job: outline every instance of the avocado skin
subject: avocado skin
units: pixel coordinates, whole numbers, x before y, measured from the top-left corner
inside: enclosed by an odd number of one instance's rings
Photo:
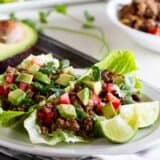
[[[33,39],[29,40],[31,41],[31,43],[26,45],[26,47],[22,46],[21,45],[18,49],[22,47],[23,48],[24,48],[21,52],[13,53],[13,55],[11,58],[10,56],[7,58],[3,60],[0,60],[0,73],[3,73],[6,69],[8,66],[12,66],[14,67],[18,65],[20,62],[21,64],[21,61],[30,55],[34,50],[34,46],[36,43],[38,39],[38,35],[37,31],[32,28],[26,24],[22,23],[22,26],[30,28],[31,31],[30,34],[33,34]],[[1,51],[1,46],[0,49]],[[29,33],[28,31],[27,33]],[[4,52],[3,54],[5,54]]]

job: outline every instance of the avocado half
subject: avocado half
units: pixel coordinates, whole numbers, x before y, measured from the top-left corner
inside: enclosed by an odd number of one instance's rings
[[[4,43],[0,41],[0,71],[2,72],[6,67],[10,65],[10,66],[14,66],[21,62],[21,61],[31,53],[32,48],[35,44],[36,43],[38,38],[38,34],[36,30],[33,29],[33,28],[26,24],[21,22],[14,22],[17,23],[20,28],[23,32],[23,34],[20,40],[10,43]],[[14,40],[14,35],[12,35],[12,36]]]

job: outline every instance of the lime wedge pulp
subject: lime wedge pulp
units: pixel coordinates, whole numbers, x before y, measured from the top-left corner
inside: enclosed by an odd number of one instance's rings
[[[122,106],[120,110],[120,114],[125,120],[129,122],[131,120],[129,120],[131,116],[131,114],[132,116],[135,110],[136,114],[136,115],[138,119],[138,128],[142,128],[147,127],[155,123],[155,122],[158,118],[160,109],[160,105],[158,101],[154,101],[152,102],[146,102],[133,104],[127,105]]]
[[[128,141],[133,138],[136,134],[137,132],[137,128],[134,128],[127,123],[120,115],[118,115],[113,118],[108,120],[104,120],[100,122],[101,128],[103,133],[106,138],[107,138],[111,141],[117,143],[124,143]]]

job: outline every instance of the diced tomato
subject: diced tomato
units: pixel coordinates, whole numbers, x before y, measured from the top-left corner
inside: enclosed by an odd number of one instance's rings
[[[111,93],[107,93],[106,98],[108,100],[112,103],[114,108],[116,109],[114,110],[118,110],[121,104],[120,99],[119,99]]]
[[[70,104],[71,103],[70,100],[69,95],[70,94],[67,93],[63,94],[60,98],[60,99],[59,103],[62,104]]]
[[[44,112],[41,110],[39,110],[38,113],[38,118],[39,120],[43,120],[45,117],[45,112]]]
[[[103,106],[100,104],[97,106],[96,107],[96,112],[98,112],[98,113],[102,111]]]
[[[54,117],[54,112],[47,112],[46,114],[45,112],[45,117],[44,122],[45,120],[45,125],[50,125]]]
[[[149,28],[148,32],[152,34],[160,35],[160,27],[151,27],[153,28]]]
[[[42,56],[36,56],[38,57],[34,57],[31,61],[31,64],[36,64],[40,66],[43,66],[44,64],[44,60]]]
[[[1,86],[0,87],[0,96],[7,96],[9,92],[9,88],[5,85]]]
[[[6,77],[6,81],[9,85],[10,84],[14,82],[14,75],[13,74],[9,72],[10,73],[7,73]]]
[[[116,92],[114,88],[114,84],[112,83],[106,83],[104,87],[105,87],[106,91],[114,94]]]
[[[101,100],[99,96],[94,92],[92,94],[92,98],[94,106],[96,106],[100,104],[101,102]]]
[[[43,124],[48,126],[49,125],[50,125],[53,119],[55,114],[53,114],[55,113],[51,111],[49,112],[44,112],[42,108],[41,110],[38,111],[38,120]]]
[[[26,91],[29,87],[30,85],[26,83],[22,82],[20,82],[18,86],[18,87],[24,91]]]

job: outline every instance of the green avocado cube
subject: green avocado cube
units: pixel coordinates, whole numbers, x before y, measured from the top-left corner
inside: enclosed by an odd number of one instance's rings
[[[25,73],[21,73],[16,79],[17,82],[23,82],[29,84],[31,84],[33,79],[33,75]]]
[[[87,88],[82,89],[84,90],[79,91],[77,95],[78,95],[78,97],[83,104],[83,105],[87,105],[89,102],[90,94],[90,90]]]
[[[102,89],[102,85],[101,81],[93,81],[87,80],[83,82],[85,84],[90,88],[93,90],[94,90],[94,91],[98,96],[99,94],[100,93]]]
[[[113,117],[117,115],[117,113],[113,106],[111,102],[108,103],[103,106],[102,112],[105,117],[108,118],[108,119]]]
[[[62,68],[62,72],[68,74],[73,74],[74,72],[74,68],[71,66],[63,69]]]
[[[50,84],[50,80],[48,76],[47,75],[42,73],[43,72],[36,72],[34,76],[35,79],[41,82],[46,84]]]
[[[67,86],[69,83],[69,82],[74,80],[75,79],[73,75],[68,74],[64,73],[62,73],[62,75],[61,73],[59,77],[56,81],[56,83],[63,86]]]
[[[16,90],[9,92],[8,96],[8,100],[11,104],[15,105],[19,105],[24,99],[26,95],[26,94],[23,90],[19,89],[16,89]]]
[[[77,117],[77,115],[76,110],[74,106],[69,104],[60,104],[62,105],[58,105],[57,108],[60,115],[64,118],[69,118],[76,119]]]
[[[31,73],[34,74],[39,71],[40,67],[39,65],[35,64],[34,64],[30,66],[26,69]]]

